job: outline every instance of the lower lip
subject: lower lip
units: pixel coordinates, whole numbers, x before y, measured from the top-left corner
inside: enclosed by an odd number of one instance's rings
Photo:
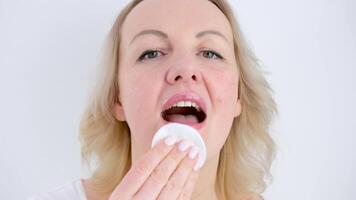
[[[198,130],[202,129],[206,122],[206,118],[203,122],[199,123],[191,123],[187,122],[185,123],[181,123],[179,124],[184,124],[190,126],[195,129]],[[170,123],[180,123],[178,122],[173,122],[167,121],[163,119],[164,123],[164,125]]]

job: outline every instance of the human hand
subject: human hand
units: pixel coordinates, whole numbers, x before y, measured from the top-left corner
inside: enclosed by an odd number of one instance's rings
[[[154,199],[163,200],[171,199],[188,200],[193,192],[194,186],[198,176],[198,166],[196,164],[199,152],[199,148],[195,146],[190,142],[186,140],[182,140],[177,144],[177,136],[169,136],[169,137],[161,141],[144,155],[137,162],[133,164],[131,168],[122,180],[114,190],[109,199],[110,200],[149,200]]]

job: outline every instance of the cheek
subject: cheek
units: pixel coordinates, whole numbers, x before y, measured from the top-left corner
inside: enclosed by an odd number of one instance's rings
[[[238,77],[237,72],[230,71],[232,72],[222,72],[215,75],[211,85],[211,92],[213,93],[212,97],[214,97],[213,102],[219,105],[218,107],[221,108],[220,105],[223,105],[223,107],[230,107],[234,104],[231,104],[237,101],[238,87]]]
[[[230,72],[225,71],[225,72],[216,73],[210,78],[209,91],[210,95],[212,99],[212,115],[210,121],[208,137],[209,147],[208,151],[210,155],[215,155],[219,153],[225,142],[227,137],[230,132],[231,127],[234,117],[234,110],[236,106],[238,90],[238,76],[237,72],[229,71]]]
[[[158,82],[158,74],[153,72],[149,70],[137,69],[133,67],[135,69],[126,69],[121,72],[120,83],[120,91],[122,91],[121,97],[123,98],[128,114],[133,113],[138,113],[143,115],[147,112],[143,113],[142,110],[148,110],[152,108],[152,103],[156,102],[154,97],[158,96],[154,93],[158,92],[159,83]]]
[[[154,109],[156,106],[157,100],[160,84],[158,81],[157,74],[147,73],[143,71],[131,71],[126,73],[126,77],[122,77],[120,84],[120,88],[122,92],[121,96],[123,101],[123,105],[127,123],[129,125],[132,136],[135,141],[140,142],[140,145],[147,146],[156,127],[151,127],[154,121],[157,121],[157,116],[159,116]]]

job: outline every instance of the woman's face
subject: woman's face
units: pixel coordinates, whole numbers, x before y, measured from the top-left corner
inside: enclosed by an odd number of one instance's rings
[[[197,129],[206,143],[208,152],[208,159],[217,155],[222,147],[229,133],[234,118],[240,114],[241,106],[238,97],[238,84],[239,74],[235,57],[232,30],[228,20],[220,10],[212,3],[207,0],[145,0],[139,4],[129,13],[122,27],[122,35],[119,53],[119,97],[121,104],[116,104],[115,111],[117,119],[127,121],[130,128],[134,154],[140,155],[149,149],[153,135],[161,126],[170,122],[175,122],[187,124]],[[167,109],[175,104],[184,101],[193,103],[200,107],[199,112],[194,108]],[[179,106],[191,106],[188,102]]]

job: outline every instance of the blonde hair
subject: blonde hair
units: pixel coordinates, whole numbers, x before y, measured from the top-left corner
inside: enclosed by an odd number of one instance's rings
[[[253,53],[248,47],[230,6],[225,0],[208,0],[217,6],[225,15],[229,21],[233,31],[235,54],[240,74],[239,87],[239,97],[242,103],[242,111],[239,117],[234,119],[229,135],[221,151],[217,175],[216,186],[220,199],[237,199],[241,195],[253,193],[261,194],[266,188],[266,181],[270,176],[270,167],[274,157],[274,143],[268,131],[272,119],[277,113],[277,108],[272,95],[273,92],[265,78],[257,59]],[[119,47],[123,22],[130,11],[143,0],[132,0],[121,12],[117,18],[107,38],[103,61],[100,67],[101,74],[94,90],[90,101],[83,115],[80,126],[80,137],[82,158],[90,167],[93,160],[97,163],[91,178],[97,193],[109,195],[120,182],[131,166],[131,146],[130,131],[126,122],[116,120],[113,114],[113,106],[118,100],[119,93],[118,80]]]

